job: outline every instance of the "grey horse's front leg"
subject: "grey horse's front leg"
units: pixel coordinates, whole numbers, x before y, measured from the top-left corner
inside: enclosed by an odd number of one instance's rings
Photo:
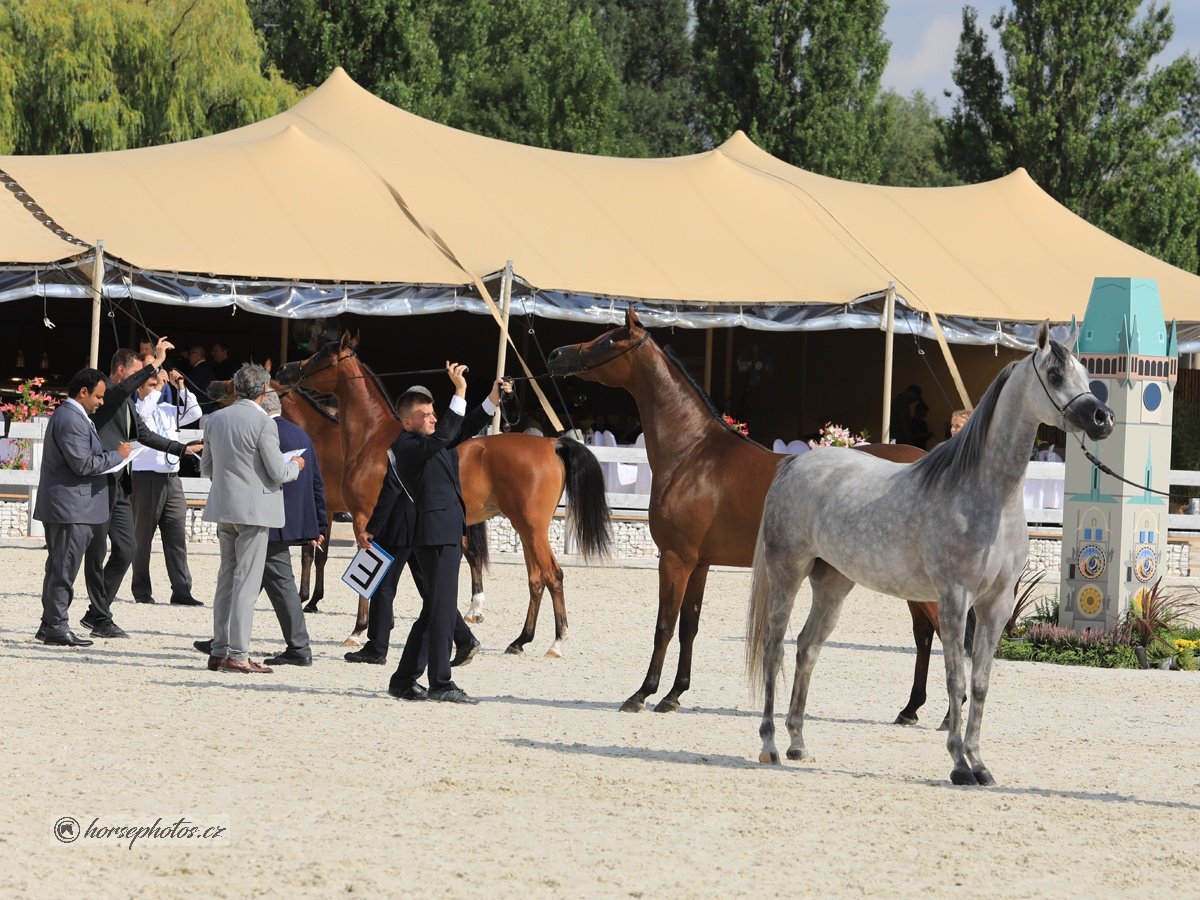
[[[967,609],[970,605],[970,596],[961,585],[955,585],[944,593],[939,602],[939,615],[946,670],[946,679],[949,702],[947,748],[954,763],[950,780],[957,785],[975,785],[979,783],[965,755],[962,733],[962,709],[960,704],[966,688],[965,666],[966,662],[963,644]]]
[[[982,723],[995,651],[1001,632],[1011,613],[1013,592],[1010,585],[1004,589],[975,604],[976,617],[974,638],[972,648],[971,704],[968,716],[965,740],[965,752],[970,764],[972,774],[979,785],[993,785],[996,781],[982,760],[980,749]]]

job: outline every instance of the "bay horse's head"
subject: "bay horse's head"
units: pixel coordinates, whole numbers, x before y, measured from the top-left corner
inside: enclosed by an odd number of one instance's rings
[[[559,347],[550,353],[547,362],[548,369],[552,374],[560,376],[572,375],[613,387],[627,386],[631,376],[636,351],[651,337],[642,326],[631,305],[627,310],[624,325],[611,329],[593,340],[587,342]]]
[[[327,343],[307,359],[296,362],[289,362],[280,368],[277,377],[279,383],[288,387],[303,387],[315,392],[331,394],[335,394],[339,378],[339,367],[343,361],[357,356],[358,337],[344,332],[340,340]]]
[[[223,381],[213,380],[206,389],[207,396],[212,400],[216,401],[223,407],[232,404],[237,398],[233,379]]]
[[[1040,387],[1031,388],[1040,420],[1046,424],[1057,424],[1069,431],[1082,431],[1095,441],[1110,435],[1114,427],[1114,412],[1092,392],[1087,370],[1069,348],[1049,338],[1049,321],[1044,321],[1039,328],[1036,349],[1029,360]],[[1068,342],[1074,345],[1078,335],[1078,330]]]

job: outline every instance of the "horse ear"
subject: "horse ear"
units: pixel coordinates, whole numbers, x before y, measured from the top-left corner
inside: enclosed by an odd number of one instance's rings
[[[1048,318],[1039,325],[1037,339],[1037,348],[1039,352],[1045,352],[1049,346],[1050,338],[1050,324]]]
[[[349,347],[355,350],[360,340],[361,330],[357,328],[353,338],[349,342]]]
[[[642,327],[639,319],[634,309],[632,303],[627,307],[625,323],[626,328],[632,330],[633,327]]]
[[[344,330],[341,336],[340,343],[340,347],[344,349],[349,346],[352,340],[351,336],[348,330]]]

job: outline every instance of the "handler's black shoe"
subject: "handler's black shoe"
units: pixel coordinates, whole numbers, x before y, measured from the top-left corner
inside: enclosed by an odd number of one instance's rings
[[[193,642],[193,647],[198,651],[207,655],[211,655],[213,640],[209,639],[210,640],[198,640]]]
[[[113,622],[92,629],[90,633],[90,637],[109,638],[129,638],[128,634]]]
[[[382,665],[386,663],[387,659],[387,655],[379,655],[369,652],[365,648],[361,650],[348,652],[344,656],[345,660],[352,663],[363,663],[377,665]]]
[[[456,667],[468,664],[479,652],[481,644],[479,640],[473,638],[469,644],[465,644],[456,648],[456,652],[450,663],[451,667]]]
[[[263,661],[263,665],[274,666],[291,665],[304,667],[311,666],[313,661],[311,655],[298,652],[289,648],[282,652]]]
[[[96,620],[92,610],[90,608],[79,621],[81,626],[90,630],[96,627]]]
[[[416,681],[411,682],[398,686],[394,684],[389,684],[388,691],[390,695],[406,701],[423,701],[428,699],[429,695],[427,689]]]
[[[478,705],[480,701],[468,695],[460,688],[452,684],[448,687],[427,692],[428,699],[432,701],[447,702],[471,705]]]

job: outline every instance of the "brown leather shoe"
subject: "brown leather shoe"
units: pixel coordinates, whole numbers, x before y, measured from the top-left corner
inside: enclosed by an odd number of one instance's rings
[[[249,659],[244,661],[227,658],[220,662],[218,667],[220,671],[235,672],[246,674],[268,674],[273,672],[273,669],[260,665]]]
[[[211,671],[218,671],[221,663],[225,661],[224,659],[209,655],[207,662],[207,668]]]

